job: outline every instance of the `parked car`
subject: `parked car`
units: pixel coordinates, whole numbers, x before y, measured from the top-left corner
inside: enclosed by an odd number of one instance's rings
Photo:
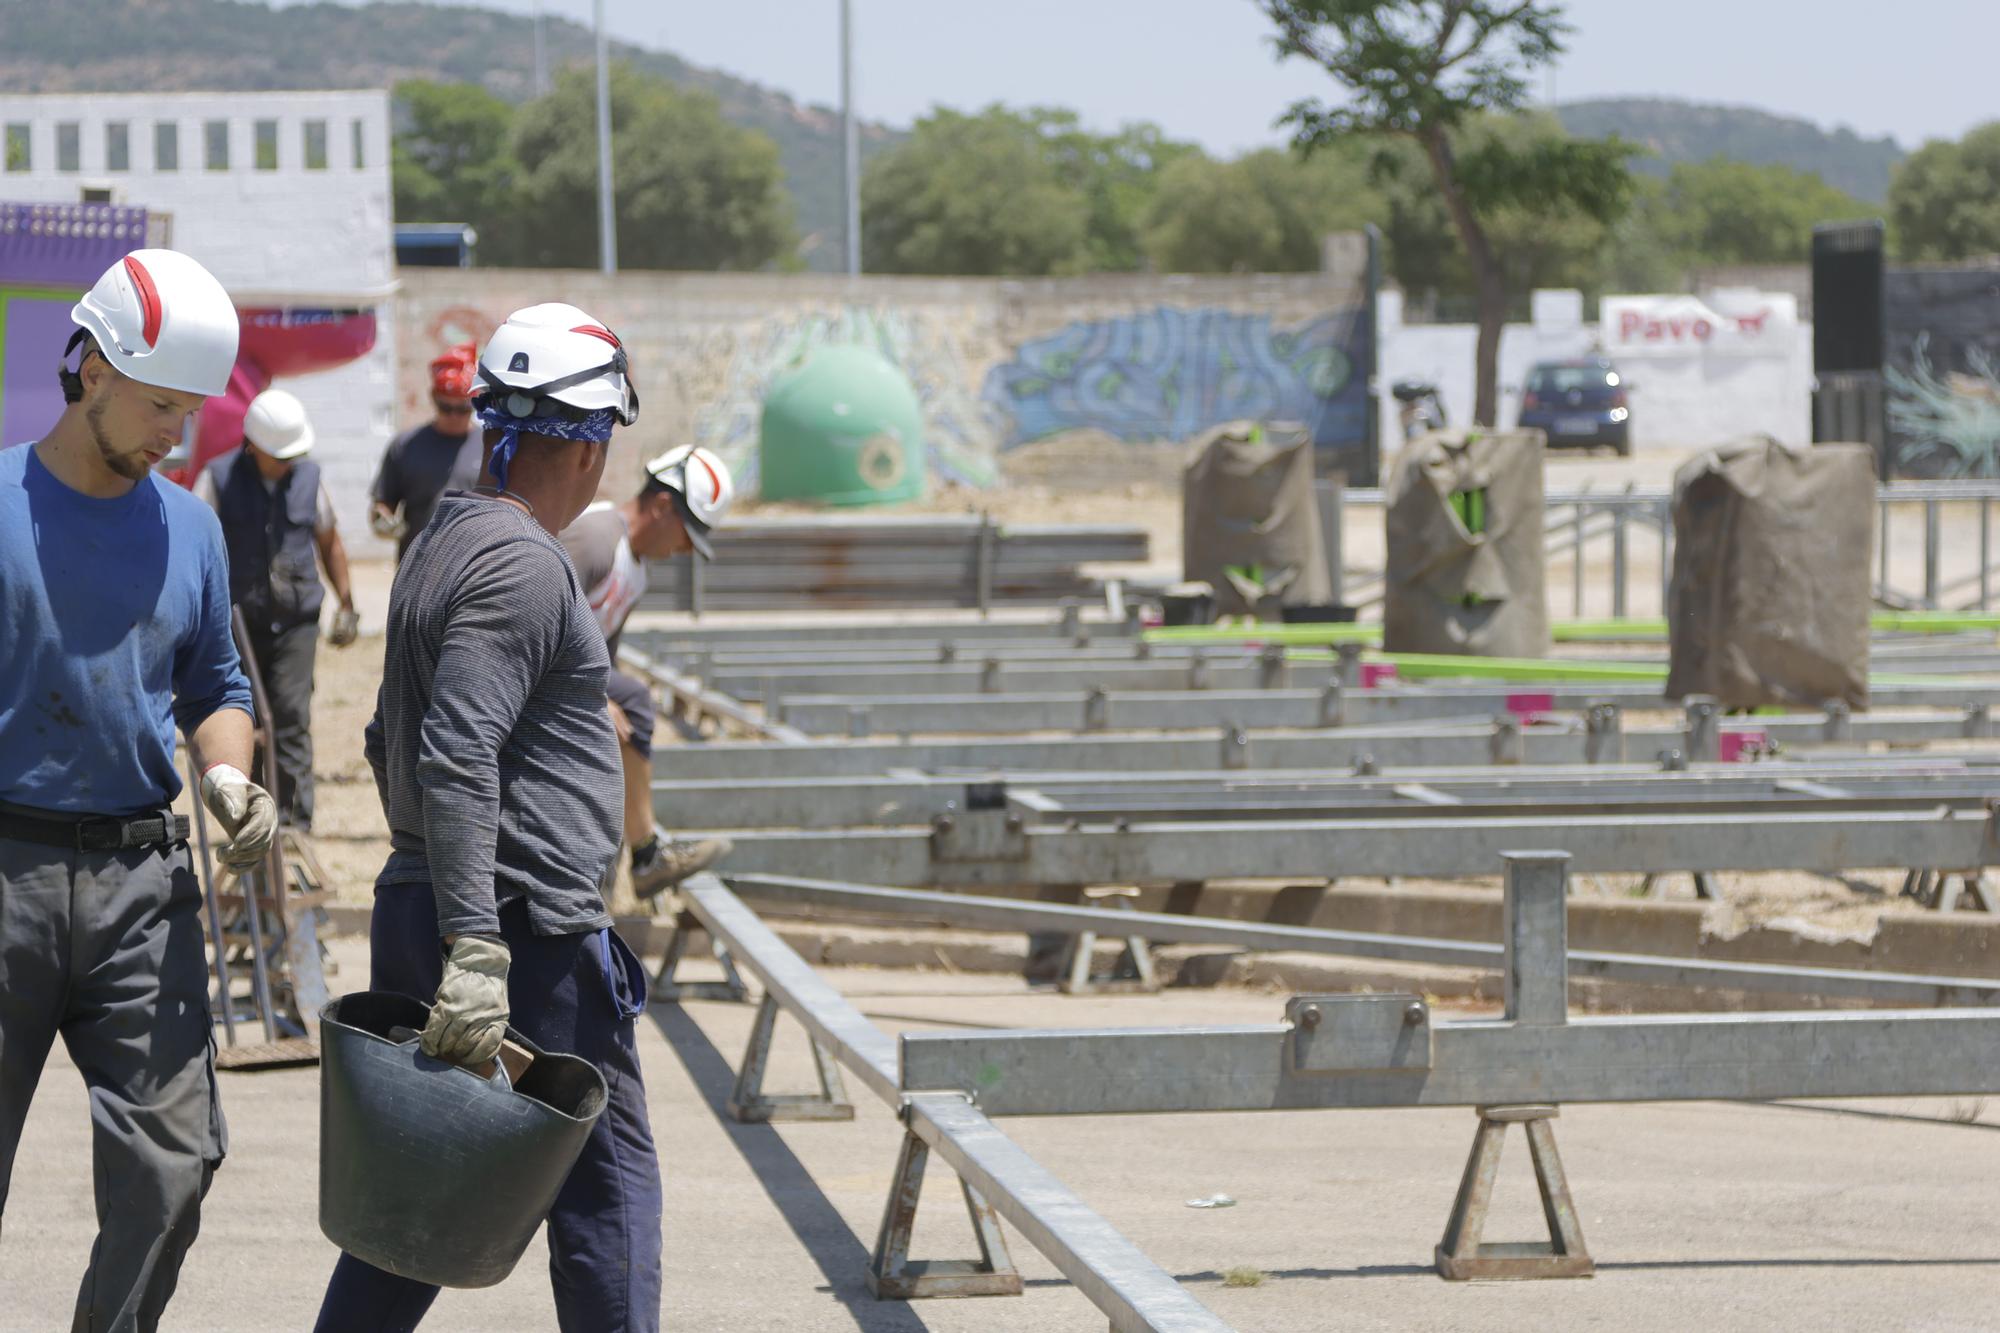
[[[1611,446],[1621,457],[1631,455],[1629,387],[1613,363],[1602,356],[1536,363],[1526,380],[1517,425],[1544,431],[1549,448]]]

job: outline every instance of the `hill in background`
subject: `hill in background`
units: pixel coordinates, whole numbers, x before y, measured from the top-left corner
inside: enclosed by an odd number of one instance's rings
[[[302,5],[280,9],[233,0],[0,0],[0,89],[17,92],[259,90],[385,87],[410,78],[479,83],[509,101],[533,94],[534,28],[529,18],[487,9],[400,3]],[[1673,163],[1722,156],[1810,171],[1864,201],[1881,202],[1902,151],[1890,138],[1865,139],[1848,130],[1826,131],[1806,121],[1751,109],[1700,105],[1661,99],[1608,99],[1562,104],[1555,111],[1572,134],[1593,137],[1616,133],[1654,151],[1636,169],[1662,175]],[[841,250],[841,128],[837,112],[655,50],[614,42],[613,57],[675,82],[714,94],[726,119],[767,133],[778,145],[810,268],[837,269]],[[593,37],[582,25],[552,17],[544,21],[550,69],[593,57]],[[902,130],[863,122],[863,157],[899,141]]]
[[[1845,128],[1828,131],[1808,121],[1749,108],[1697,104],[1665,99],[1600,99],[1559,104],[1554,109],[1566,129],[1577,137],[1598,138],[1614,133],[1652,150],[1654,157],[1634,159],[1634,170],[1663,176],[1675,162],[1701,162],[1719,156],[1761,165],[1778,164],[1813,174],[1862,201],[1879,204],[1886,199],[1891,173],[1906,154],[1892,138],[1866,139]]]

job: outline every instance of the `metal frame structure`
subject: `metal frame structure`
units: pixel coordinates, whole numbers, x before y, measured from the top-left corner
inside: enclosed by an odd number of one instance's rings
[[[1445,1279],[1584,1277],[1594,1271],[1552,1129],[1561,1103],[2000,1093],[2000,1011],[1943,1009],[1570,1018],[1566,978],[1591,961],[1567,950],[1566,883],[1570,857],[1558,851],[1507,853],[1502,941],[1480,953],[1503,974],[1505,1005],[1500,1019],[1439,1020],[1419,995],[1294,995],[1275,1025],[906,1033],[892,1042],[811,971],[727,886],[705,874],[684,889],[691,915],[766,986],[744,1069],[761,1069],[776,1012],[789,1012],[806,1028],[822,1066],[837,1061],[901,1113],[907,1129],[868,1275],[870,1289],[883,1298],[1003,1293],[1019,1289],[996,1218],[1007,1217],[1122,1329],[1219,1328],[1215,1317],[999,1133],[992,1116],[1473,1106],[1478,1118],[1471,1150],[1433,1262]],[[919,1269],[906,1258],[925,1156],[934,1147],[958,1171],[982,1257]],[[819,898],[874,894],[877,910],[1002,914],[1014,929],[1052,911],[1070,930],[1137,917],[1118,911],[998,903],[732,875],[732,884],[756,895]],[[1549,1236],[1544,1242],[1483,1243],[1506,1125],[1524,1124]],[[1271,931],[1235,923],[1157,917],[1184,930]]]

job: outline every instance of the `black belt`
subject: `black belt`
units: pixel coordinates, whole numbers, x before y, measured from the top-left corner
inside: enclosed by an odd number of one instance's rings
[[[47,820],[0,811],[0,837],[81,851],[109,851],[152,846],[186,841],[189,831],[188,818],[164,812],[130,817],[91,817],[76,821]]]

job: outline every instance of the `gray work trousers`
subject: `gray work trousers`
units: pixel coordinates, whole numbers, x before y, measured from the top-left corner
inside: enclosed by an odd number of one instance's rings
[[[0,837],[0,1222],[4,1222],[8,1183],[28,1107],[55,1036],[60,1034],[87,1087],[93,1128],[93,1174],[99,1231],[76,1305],[73,1330],[153,1330],[174,1290],[183,1256],[197,1233],[201,1201],[226,1150],[226,1132],[216,1091],[200,888],[185,843],[107,852],[80,852]]]
[[[311,698],[314,691],[318,625],[316,621],[275,631],[252,624],[250,630],[251,645],[271,715],[268,721],[278,769],[278,786],[272,794],[283,820],[306,832],[311,831],[314,800]],[[261,785],[264,779],[261,762],[251,779]]]

